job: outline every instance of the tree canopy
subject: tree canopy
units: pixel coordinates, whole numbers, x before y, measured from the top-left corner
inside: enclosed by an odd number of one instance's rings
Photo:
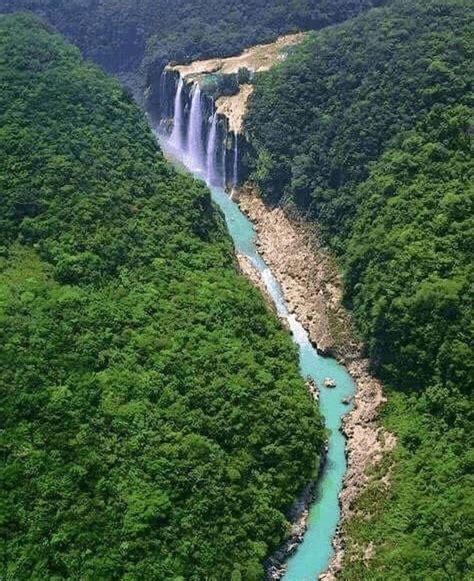
[[[352,21],[315,33],[276,69],[258,76],[246,123],[253,161],[252,176],[269,202],[296,206],[302,214],[319,225],[323,237],[336,253],[345,279],[345,301],[352,310],[357,329],[365,340],[374,371],[384,380],[389,400],[382,419],[398,438],[398,447],[381,468],[379,476],[359,502],[360,517],[347,525],[349,543],[342,579],[464,579],[469,576],[474,512],[470,497],[471,479],[473,359],[472,309],[473,163],[471,146],[472,32],[474,17],[472,6],[464,0],[439,0],[408,2],[403,0],[359,16]],[[366,563],[363,548],[372,543],[374,557]],[[381,484],[381,477],[390,478],[391,488]]]
[[[115,81],[81,60],[80,53],[31,16],[0,16],[0,393],[0,491],[0,565],[3,576],[16,579],[187,579],[262,578],[262,559],[287,534],[286,512],[297,494],[316,473],[323,432],[319,416],[299,374],[296,352],[290,337],[253,287],[236,270],[231,241],[204,185],[176,171],[164,159],[143,116]]]
[[[468,103],[472,79],[471,69],[473,12],[466,0],[436,0],[410,2],[402,0],[386,8],[374,9],[353,20],[310,35],[307,41],[294,49],[287,60],[266,74],[258,75],[246,122],[246,129],[256,153],[253,177],[261,187],[264,195],[274,201],[290,197],[306,213],[319,222],[331,245],[337,250],[343,246],[359,203],[356,186],[367,178],[370,162],[376,160],[399,132],[410,128],[435,106]]]

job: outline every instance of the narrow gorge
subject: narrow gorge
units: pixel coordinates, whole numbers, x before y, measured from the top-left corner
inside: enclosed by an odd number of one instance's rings
[[[248,80],[260,69],[267,70],[277,61],[285,58],[285,48],[301,41],[303,34],[283,38],[272,45],[254,47],[239,57],[194,63],[181,67],[169,67],[163,74],[160,85],[161,109],[158,115],[152,111],[161,145],[167,155],[207,183],[211,190],[213,200],[222,210],[238,256],[242,271],[260,288],[290,331],[299,349],[301,374],[305,378],[325,420],[328,437],[317,482],[304,492],[288,515],[293,524],[286,544],[267,560],[267,578],[291,581],[320,578],[329,579],[340,567],[343,549],[339,526],[342,508],[344,518],[349,515],[353,501],[365,483],[365,468],[380,460],[383,452],[393,447],[394,439],[375,424],[378,408],[383,401],[380,385],[369,375],[367,362],[361,358],[361,346],[353,342],[350,331],[342,338],[346,343],[335,345],[330,320],[335,311],[348,324],[347,315],[341,306],[340,285],[333,266],[321,267],[322,250],[308,245],[304,227],[291,222],[282,211],[268,209],[247,186],[240,187],[245,180],[242,160],[239,156],[239,142],[246,144],[242,129],[247,100],[252,92],[252,84],[239,84],[239,76]],[[219,83],[221,92],[229,84],[232,94],[223,96],[217,93]],[[294,264],[293,272],[280,266],[286,260]],[[294,257],[303,251],[305,255],[296,268]],[[319,272],[316,289],[311,289],[311,278]],[[346,434],[352,438],[346,451]]]
[[[466,0],[176,0],[4,0],[0,9],[0,471],[0,578],[209,581],[434,581],[474,579],[472,478],[473,422],[473,198],[472,114],[474,5]]]

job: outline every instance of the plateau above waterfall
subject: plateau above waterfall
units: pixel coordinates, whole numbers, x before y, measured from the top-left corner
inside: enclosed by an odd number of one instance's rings
[[[253,91],[252,79],[255,74],[269,70],[277,63],[285,60],[291,49],[305,39],[307,34],[301,32],[284,36],[271,43],[258,45],[247,49],[239,56],[196,61],[188,65],[171,65],[166,68],[165,73],[175,73],[187,83],[191,84],[197,82],[206,86],[208,91],[215,99],[215,107],[218,113],[226,118],[229,131],[237,134],[242,132],[243,120],[247,107],[248,100]]]

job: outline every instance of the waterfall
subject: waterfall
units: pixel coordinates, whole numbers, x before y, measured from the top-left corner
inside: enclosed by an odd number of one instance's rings
[[[231,145],[232,136],[225,122],[221,130],[219,115],[214,104],[202,91],[200,85],[196,82],[188,87],[182,76],[176,84],[176,92],[174,96],[174,107],[171,106],[173,98],[163,111],[166,115],[174,115],[173,128],[170,136],[166,137],[167,122],[161,123],[161,132],[163,139],[175,158],[179,158],[193,172],[202,176],[208,185],[224,189],[235,189],[238,182],[238,161],[239,149],[238,136],[234,133],[234,146],[227,151],[227,144]],[[207,122],[205,118],[206,112],[211,108],[211,114]]]
[[[201,91],[199,83],[195,83],[192,90],[192,97],[188,133],[187,149],[191,167],[196,170],[201,171],[205,169],[205,164],[203,146],[203,119],[201,97]]]
[[[209,133],[207,148],[207,181],[208,185],[220,185],[219,180],[217,169],[216,158],[217,150],[217,131],[218,115],[215,111],[212,117],[211,127]]]
[[[174,105],[174,123],[172,132],[170,138],[170,145],[175,149],[179,151],[183,150],[183,129],[184,107],[183,94],[184,82],[182,78],[180,77],[177,88]]]
[[[238,133],[235,133],[234,155],[233,166],[233,180],[232,187],[234,191],[237,187],[238,183],[238,162],[239,148],[239,144]]]
[[[225,138],[224,136],[222,155],[222,180],[224,189],[226,189],[227,185],[227,144],[228,132],[226,127]]]

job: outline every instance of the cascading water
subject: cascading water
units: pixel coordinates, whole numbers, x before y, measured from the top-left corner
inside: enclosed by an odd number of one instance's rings
[[[174,150],[181,151],[183,150],[184,111],[184,101],[183,96],[184,82],[182,78],[180,77],[177,88],[174,105],[174,120],[173,129],[169,141],[170,145]]]
[[[217,112],[215,112],[212,117],[211,126],[209,133],[207,149],[207,170],[206,180],[209,186],[222,186],[221,179],[217,170],[217,140],[218,118]]]
[[[221,171],[224,187],[225,188],[227,188],[227,179],[226,181],[227,173],[227,143],[228,133],[226,128],[225,132],[225,136],[223,142],[222,154],[221,165],[222,169]]]
[[[238,133],[235,133],[234,155],[233,166],[232,191],[236,189],[238,185],[238,170],[239,142],[239,138]]]
[[[166,123],[161,122],[161,138],[175,158],[181,161],[194,172],[203,177],[209,186],[225,187],[226,181],[226,159],[225,142],[220,140],[219,121],[219,116],[213,103],[212,107],[212,113],[207,122],[207,128],[204,119],[204,113],[209,106],[205,99],[198,83],[193,84],[189,98],[185,81],[180,77],[176,90],[174,101],[174,118],[173,129],[170,135],[166,138]],[[190,98],[189,115],[184,114]],[[163,104],[162,111],[167,109]]]
[[[188,130],[187,151],[190,165],[194,171],[201,172],[205,171],[205,159],[203,145],[203,118],[201,98],[201,91],[199,83],[195,83],[192,90],[192,98]]]
[[[187,151],[183,144],[184,126],[184,111],[183,82],[180,78],[175,98],[175,120],[173,132],[169,138],[160,136],[162,147],[196,173],[196,169],[190,165],[190,160],[206,153],[205,163],[200,165],[206,169],[205,174],[214,202],[218,204],[225,216],[228,228],[237,250],[248,258],[260,274],[280,316],[287,320],[295,342],[299,348],[301,374],[305,378],[311,377],[318,385],[323,385],[326,377],[332,377],[337,383],[336,389],[320,389],[320,409],[329,433],[326,463],[318,482],[315,501],[310,510],[308,528],[302,543],[288,562],[284,581],[299,581],[314,580],[326,569],[333,552],[332,541],[340,516],[338,498],[346,468],[345,439],[340,430],[342,416],[351,408],[343,402],[350,401],[354,393],[354,385],[346,369],[333,359],[321,357],[311,343],[306,331],[293,315],[289,313],[281,287],[259,254],[255,242],[255,232],[252,225],[225,191],[226,179],[226,167],[221,174],[219,161],[224,155],[225,145],[219,139],[218,115],[214,106],[207,135],[207,146],[204,151],[203,133],[198,143],[198,113],[190,114],[188,132],[189,138]],[[232,183],[234,187],[238,182],[239,142],[235,134]],[[201,107],[201,131],[203,126],[201,96],[195,88],[191,100]],[[203,173],[201,168],[197,175],[201,177]]]

